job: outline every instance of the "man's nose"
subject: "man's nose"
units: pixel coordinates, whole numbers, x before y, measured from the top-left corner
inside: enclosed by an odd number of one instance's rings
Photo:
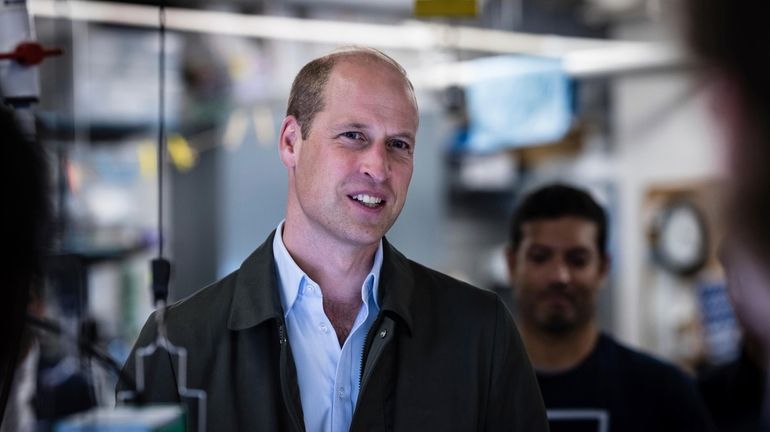
[[[571,273],[569,267],[565,261],[561,260],[556,260],[553,265],[552,269],[551,276],[553,280],[560,283],[567,284],[571,282]]]
[[[362,157],[361,168],[362,173],[369,177],[376,182],[382,182],[386,180],[390,177],[390,163],[388,151],[386,142],[377,141],[367,148]]]

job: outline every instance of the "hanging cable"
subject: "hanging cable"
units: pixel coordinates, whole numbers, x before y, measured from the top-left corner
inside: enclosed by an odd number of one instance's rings
[[[163,223],[163,184],[164,158],[166,146],[165,115],[165,92],[166,24],[165,5],[162,0],[159,6],[159,86],[159,96],[157,162],[157,169],[158,219],[157,223],[158,253],[157,257],[151,261],[152,285],[154,304],[160,308],[159,323],[163,322],[162,311],[167,299],[170,276],[170,263],[163,255],[164,242]]]
[[[159,8],[159,87],[159,112],[158,147],[157,145],[158,193],[158,258],[163,257],[163,248],[164,244],[163,237],[163,159],[165,147],[165,44],[165,35],[166,31],[165,24],[165,8],[162,1]]]

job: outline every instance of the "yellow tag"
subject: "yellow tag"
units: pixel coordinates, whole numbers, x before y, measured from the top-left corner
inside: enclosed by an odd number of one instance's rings
[[[182,135],[174,133],[169,136],[167,142],[168,148],[168,152],[175,167],[181,172],[185,172],[194,167],[197,159],[197,154],[194,149],[192,149],[188,142]]]
[[[414,13],[415,17],[474,17],[478,15],[477,0],[415,0]]]

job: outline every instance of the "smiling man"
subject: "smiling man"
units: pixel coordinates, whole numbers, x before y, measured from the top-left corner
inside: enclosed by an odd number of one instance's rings
[[[280,129],[279,154],[289,174],[286,217],[238,270],[189,298],[169,307],[166,316],[169,340],[188,348],[187,387],[207,391],[208,430],[223,431],[470,430],[547,431],[545,411],[530,363],[509,313],[496,296],[409,261],[383,238],[403,208],[414,166],[418,113],[414,91],[401,66],[378,50],[355,48],[326,55],[303,66],[292,86],[286,117]],[[145,399],[154,402],[178,402],[179,378],[167,353],[158,354],[148,360]],[[135,346],[149,345],[156,335],[155,319],[150,318]],[[133,375],[136,367],[132,355],[125,368]]]
[[[523,339],[535,368],[553,431],[627,432],[640,431],[712,431],[704,408],[690,379],[673,366],[620,345],[610,336],[599,331],[596,316],[597,295],[606,278],[611,263],[607,251],[607,219],[604,211],[586,191],[558,184],[544,187],[533,192],[524,199],[512,217],[510,246],[507,253],[509,273],[515,296],[518,322]]]

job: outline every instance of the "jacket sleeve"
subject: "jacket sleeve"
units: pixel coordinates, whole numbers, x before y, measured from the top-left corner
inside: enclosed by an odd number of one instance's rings
[[[496,319],[491,383],[485,429],[489,431],[502,431],[545,432],[549,430],[546,412],[534,371],[510,313],[498,298],[496,303]]]
[[[179,403],[179,397],[174,369],[171,355],[164,348],[157,348],[150,356],[142,356],[144,385],[144,391],[138,396],[142,402],[157,403],[161,402],[172,403]],[[153,312],[146,322],[123,368],[123,372],[127,374],[138,385],[141,378],[137,376],[137,350],[153,344],[157,337],[155,312]],[[116,387],[116,397],[119,401],[120,391],[133,390],[128,383],[119,381]]]

